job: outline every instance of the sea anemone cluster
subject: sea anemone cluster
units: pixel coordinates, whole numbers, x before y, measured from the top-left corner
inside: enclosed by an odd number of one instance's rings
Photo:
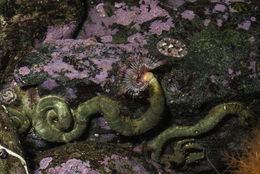
[[[151,56],[147,55],[136,55],[131,62],[129,68],[126,69],[124,74],[124,78],[122,84],[122,89],[123,93],[127,93],[133,96],[138,96],[140,92],[144,91],[148,86],[149,82],[146,77],[146,73],[162,65],[167,61],[165,60],[158,60],[155,58]]]
[[[6,104],[10,104],[16,100],[17,98],[17,96],[14,90],[15,89],[10,88],[6,88],[0,91],[0,102]]]
[[[176,39],[170,38],[164,38],[157,43],[157,48],[160,53],[166,56],[176,57],[181,58],[179,57],[184,57],[188,52],[185,44],[180,41]]]

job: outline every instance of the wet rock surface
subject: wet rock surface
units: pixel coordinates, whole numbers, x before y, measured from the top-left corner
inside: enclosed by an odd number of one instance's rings
[[[68,144],[48,150],[38,156],[35,160],[36,164],[38,164],[41,166],[36,171],[44,173],[66,172],[99,173],[108,173],[112,172],[119,173],[141,173],[139,174],[158,173],[157,169],[153,166],[145,161],[145,158],[141,157],[134,153],[128,148],[125,146],[106,143],[83,142],[77,143]]]
[[[55,1],[57,8],[64,12],[61,18],[58,12],[56,18],[48,18],[52,10],[46,15],[39,12],[28,18],[29,11],[20,9],[20,20],[16,20],[15,12],[7,13],[6,9],[2,7],[1,29],[0,42],[2,46],[0,61],[9,58],[9,64],[2,64],[2,77],[7,83],[2,84],[3,88],[11,86],[16,83],[25,90],[32,88],[37,88],[39,97],[52,94],[62,96],[75,108],[81,103],[98,95],[105,95],[119,102],[120,111],[131,118],[138,118],[148,107],[148,92],[143,90],[136,96],[127,93],[124,84],[126,75],[129,71],[134,69],[137,77],[129,78],[131,84],[139,84],[141,74],[149,70],[156,76],[164,92],[167,106],[162,120],[156,128],[142,135],[132,138],[119,136],[108,128],[100,131],[100,127],[108,127],[105,122],[96,118],[92,121],[90,131],[82,139],[99,141],[128,142],[134,146],[138,146],[143,141],[149,141],[162,131],[173,125],[186,126],[193,125],[202,120],[213,107],[222,103],[235,101],[242,103],[255,114],[248,121],[248,125],[242,125],[234,116],[223,120],[212,130],[196,138],[196,143],[201,144],[206,150],[204,159],[183,169],[181,164],[176,170],[171,170],[172,165],[165,170],[169,173],[184,170],[185,172],[196,173],[214,171],[212,164],[221,171],[226,167],[227,161],[220,152],[225,150],[230,152],[237,151],[243,146],[242,139],[251,135],[251,128],[258,126],[260,110],[259,108],[260,84],[259,37],[260,30],[259,23],[259,4],[251,2],[215,1],[167,1],[143,0],[139,1],[115,2],[105,1],[90,1],[86,2],[76,1],[75,5],[69,6],[69,1],[60,4]],[[132,64],[140,55],[150,61],[142,61],[145,67],[147,62],[154,63],[162,60],[164,63],[139,70]],[[163,152],[169,154],[173,153],[173,146],[177,140],[173,139],[165,145]],[[18,37],[19,33],[15,33],[15,26],[21,27],[21,31],[27,30],[31,32],[23,37]],[[52,167],[64,164],[71,158],[67,157],[58,163],[53,156]],[[26,141],[34,141],[35,136],[31,131]],[[86,159],[80,155],[80,164],[86,167]],[[31,37],[32,33],[41,33],[41,36]],[[13,38],[21,38],[17,45]],[[43,143],[44,149],[52,146]],[[37,163],[42,159],[49,155],[39,157]],[[37,28],[39,18],[41,25]],[[32,3],[31,6],[40,6]],[[60,153],[61,149],[55,149]],[[53,1],[48,1],[45,5]],[[39,28],[44,28],[40,32]],[[181,43],[179,47],[176,43]],[[95,149],[94,145],[89,145]],[[26,24],[26,28],[22,27]]]

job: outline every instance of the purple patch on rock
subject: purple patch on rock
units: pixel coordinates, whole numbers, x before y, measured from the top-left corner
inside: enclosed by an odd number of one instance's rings
[[[24,66],[24,67],[19,68],[19,74],[24,75],[22,76],[29,74],[30,73],[30,69],[28,67]]]
[[[59,26],[49,26],[47,30],[47,34],[45,39],[43,43],[49,42],[53,40],[63,39],[67,39],[72,38],[73,34],[73,33],[75,30],[77,26],[77,22],[73,21],[68,24],[64,24]]]
[[[91,174],[99,174],[99,172],[98,171],[91,168],[90,166],[90,162],[88,161],[84,162],[80,160],[76,159],[69,159],[66,163],[62,163],[61,166],[57,166],[48,170],[48,173],[53,174],[57,174],[57,173],[61,174],[65,173],[72,174],[76,173]]]
[[[127,10],[123,10],[121,7],[119,10],[118,8],[115,12],[115,20],[116,18],[115,22],[118,24],[125,26],[129,25],[134,19],[136,15],[135,14],[134,12]]]
[[[209,19],[205,19],[204,22],[204,26],[208,26],[208,24],[209,24],[211,20]]]
[[[222,26],[223,22],[221,19],[217,19],[217,26],[220,27]]]
[[[102,36],[101,38],[101,42],[105,43],[112,42],[112,36],[110,35],[108,36]]]
[[[186,2],[183,0],[168,0],[168,4],[175,10],[178,10],[176,9],[181,6]]]
[[[256,63],[258,62],[254,61],[251,61],[250,64],[250,66],[248,66],[248,69],[252,71],[253,73],[254,74],[250,74],[249,77],[252,78],[256,78],[257,77],[256,68]]]
[[[192,20],[195,16],[194,12],[191,10],[185,10],[185,11],[181,13],[182,18],[190,20]]]
[[[228,82],[227,80],[224,80],[221,82],[223,86],[227,86]]]
[[[248,39],[251,43],[255,41],[255,37],[253,36],[252,36]]]
[[[137,46],[139,46],[140,44],[141,47],[147,44],[147,42],[144,37],[141,33],[136,33],[128,37],[128,42],[129,42]]]
[[[44,82],[43,82],[41,86],[46,89],[51,90],[58,86],[58,85],[55,80],[49,78]]]
[[[217,83],[216,79],[217,80],[215,75],[211,75],[210,78],[212,83],[216,84]]]
[[[226,10],[226,6],[221,4],[216,4],[213,10],[213,13],[220,12],[224,12]]]
[[[249,29],[251,25],[251,21],[247,20],[245,21],[241,24],[238,24],[238,28],[244,29],[245,30],[249,30]]]
[[[40,167],[38,168],[42,169],[46,169],[47,168],[49,164],[53,159],[52,157],[45,157],[47,158],[43,158],[40,162]]]
[[[160,20],[156,20],[152,22],[149,28],[150,28],[149,32],[153,34],[160,35],[161,35],[163,31],[169,31],[171,28],[172,27],[174,26],[170,20],[166,21],[168,22],[163,22]]]
[[[173,92],[180,92],[176,86],[174,85],[170,87],[170,91]]]
[[[65,97],[70,99],[74,99],[78,97],[76,95],[72,88],[66,88],[66,92]]]
[[[96,84],[101,84],[107,79],[108,75],[106,71],[101,71],[101,72],[94,77],[95,78],[91,77],[89,79]]]
[[[249,19],[253,22],[257,21],[256,20],[256,18],[254,16]]]
[[[228,14],[225,14],[223,15],[222,16],[225,21],[228,19]]]

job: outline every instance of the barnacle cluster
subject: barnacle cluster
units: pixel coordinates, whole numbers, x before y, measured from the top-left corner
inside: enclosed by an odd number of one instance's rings
[[[177,57],[184,57],[188,52],[185,44],[180,41],[176,39],[170,38],[164,38],[157,43],[157,48],[160,53],[166,56]]]
[[[145,90],[148,86],[149,82],[144,78],[146,73],[162,65],[167,61],[165,60],[158,60],[155,58],[151,56],[147,55],[136,55],[132,61],[128,69],[125,70],[125,72],[122,87],[124,92],[126,92],[132,95],[132,96],[136,96],[140,94],[139,93]]]
[[[0,93],[0,102],[4,104],[10,104],[16,100],[17,98],[17,96],[14,90],[15,89],[10,88],[7,88],[3,89]]]

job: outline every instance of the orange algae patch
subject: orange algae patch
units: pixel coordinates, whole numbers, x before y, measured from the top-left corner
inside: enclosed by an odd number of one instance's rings
[[[252,132],[254,133],[254,137],[250,140],[244,140],[245,144],[244,148],[241,149],[242,153],[237,156],[225,154],[228,157],[229,161],[229,166],[228,171],[232,174],[260,174],[260,129],[256,129]]]

